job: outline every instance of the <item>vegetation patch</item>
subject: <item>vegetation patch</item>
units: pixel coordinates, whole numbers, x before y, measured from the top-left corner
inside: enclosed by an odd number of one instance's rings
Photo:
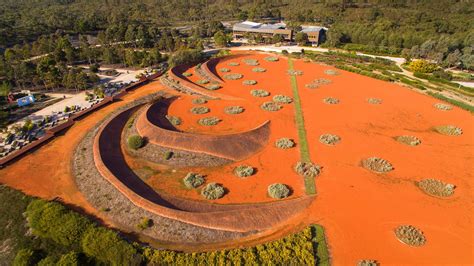
[[[288,104],[292,103],[293,99],[291,97],[284,95],[276,95],[273,97],[273,101],[279,103]]]
[[[306,88],[312,89],[317,88],[323,85],[331,83],[331,80],[323,78],[313,80],[311,83],[305,85]]]
[[[280,138],[275,142],[275,146],[278,148],[283,149],[287,149],[291,148],[295,146],[295,141],[289,138]]]
[[[289,69],[287,73],[292,76],[299,76],[303,75],[303,71],[299,70],[297,70]]]
[[[243,75],[238,73],[231,73],[233,74],[228,74],[224,75],[224,78],[230,80],[237,80],[243,78]]]
[[[244,59],[244,61],[243,59],[244,63],[250,66],[258,66],[259,64],[258,60],[256,59]]]
[[[182,76],[188,77],[192,76],[192,73],[186,72],[182,74],[184,75]]]
[[[360,260],[357,264],[357,266],[378,266],[379,264],[376,260],[366,259],[362,260]]]
[[[205,114],[211,111],[210,110],[208,107],[202,106],[197,106],[195,107],[194,107],[190,109],[191,113],[196,114]]]
[[[338,72],[338,71],[330,69],[326,70],[323,72],[328,75],[332,75],[333,76],[341,74]]]
[[[196,98],[192,100],[192,103],[195,104],[204,104],[208,102],[205,98]]]
[[[134,150],[136,150],[144,146],[144,140],[141,136],[137,135],[133,135],[129,137],[127,141],[128,145],[128,147]]]
[[[458,136],[463,134],[463,132],[461,128],[451,125],[444,125],[442,126],[437,126],[433,129],[439,133],[445,135],[454,136]]]
[[[238,177],[247,177],[253,175],[255,171],[253,167],[246,165],[240,165],[236,167],[235,167],[233,171],[234,175],[235,175]]]
[[[381,104],[382,102],[382,100],[378,98],[368,98],[367,101],[368,103],[373,104]]]
[[[277,183],[269,185],[267,190],[269,196],[275,199],[280,199],[288,197],[290,194],[290,190],[287,185],[279,183]]]
[[[404,135],[405,136],[400,136],[396,137],[396,140],[401,143],[411,146],[416,146],[420,144],[421,144],[421,140],[418,138],[414,136]]]
[[[387,161],[381,158],[375,157],[372,157],[362,160],[362,166],[367,169],[374,172],[383,173],[391,171],[394,169],[390,162]]]
[[[181,118],[176,116],[167,115],[165,116],[172,125],[176,126],[181,125],[182,121]]]
[[[210,81],[206,79],[201,79],[203,80],[198,80],[197,83],[202,85],[207,84],[210,82]]]
[[[256,67],[251,70],[254,72],[260,72],[258,73],[266,72],[266,69],[261,67]]]
[[[198,174],[196,173],[190,172],[183,178],[183,182],[185,186],[189,189],[197,188],[203,184],[204,184],[205,180],[203,175]]]
[[[153,221],[150,218],[144,217],[140,220],[140,222],[141,223],[137,224],[137,228],[141,230],[144,230],[152,226],[153,225]]]
[[[318,165],[311,162],[298,162],[295,167],[295,171],[300,175],[304,177],[312,178],[317,176],[320,174],[321,170],[321,166]]]
[[[213,182],[214,183],[210,183],[203,188],[201,192],[201,195],[205,198],[209,200],[215,200],[223,197],[225,193],[225,190],[223,186]]]
[[[329,104],[339,104],[340,100],[339,102],[339,99],[331,97],[326,97],[328,98],[324,98],[323,101],[324,103]]]
[[[268,56],[270,57],[265,57],[264,60],[270,62],[275,62],[279,61],[279,58],[274,56]]]
[[[341,138],[337,135],[331,134],[324,134],[320,136],[319,141],[324,144],[329,145],[335,145],[340,142]]]
[[[243,85],[253,85],[257,84],[257,81],[253,80],[245,80],[241,83],[243,83]]]
[[[261,109],[262,109],[266,111],[272,111],[272,112],[280,110],[282,107],[282,106],[274,102],[265,102],[261,105]]]
[[[230,72],[230,69],[228,68],[220,68],[219,71],[221,72],[225,72],[223,73],[227,72]]]
[[[396,237],[402,242],[408,245],[413,246],[421,246],[425,244],[426,243],[426,239],[422,231],[419,229],[411,225],[404,225],[397,227],[395,230]]]
[[[452,106],[447,104],[441,103],[437,103],[433,105],[435,106],[435,107],[440,110],[447,111],[452,110]]]
[[[221,88],[221,85],[216,84],[213,84],[206,86],[206,89],[211,90],[217,90]]]
[[[244,108],[240,106],[227,106],[229,107],[225,107],[224,112],[228,114],[239,114],[243,112],[244,112]]]
[[[241,65],[237,62],[230,62],[229,61],[228,66],[238,66]]]
[[[207,126],[212,126],[217,125],[222,120],[216,117],[206,117],[198,120],[198,122],[200,125]]]
[[[256,90],[251,90],[250,92],[252,96],[259,97],[266,97],[270,95],[270,92],[266,91],[267,90],[258,89]]]
[[[442,182],[442,181],[435,179],[425,179],[414,183],[425,193],[432,196],[441,197],[448,197],[454,195],[455,185]]]

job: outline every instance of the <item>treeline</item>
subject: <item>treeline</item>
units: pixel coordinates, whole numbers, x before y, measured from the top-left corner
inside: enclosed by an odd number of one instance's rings
[[[236,265],[253,264],[298,265],[314,265],[327,260],[327,255],[322,228],[315,226],[308,227],[299,233],[275,241],[249,248],[199,253],[187,253],[154,249],[126,240],[117,232],[98,225],[89,219],[67,208],[63,204],[31,198],[3,186],[0,189],[0,209],[4,215],[0,216],[0,227],[5,228],[10,227],[9,230],[3,230],[0,234],[0,241],[6,241],[10,245],[7,253],[0,255],[0,259],[5,262],[13,261],[12,265],[141,265],[145,264],[158,265],[224,265],[231,264]],[[33,235],[25,233],[30,230]]]

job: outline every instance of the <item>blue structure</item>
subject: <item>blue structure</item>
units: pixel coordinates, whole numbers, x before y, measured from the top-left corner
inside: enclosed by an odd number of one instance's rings
[[[35,99],[33,95],[30,95],[17,99],[17,103],[19,107],[30,105],[30,104],[35,102]]]

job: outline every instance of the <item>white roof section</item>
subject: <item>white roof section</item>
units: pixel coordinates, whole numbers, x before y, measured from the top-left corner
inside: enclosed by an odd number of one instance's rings
[[[245,21],[243,22],[234,24],[233,29],[233,30],[242,31],[260,32],[265,33],[270,33],[275,30],[280,29],[284,29],[286,28],[286,24],[281,22],[280,23],[270,24],[265,24],[254,22],[249,21]]]
[[[326,30],[327,31],[328,29],[324,27],[318,26],[306,26],[302,25],[301,28],[302,26],[302,32],[306,33],[313,32],[318,32],[322,30]]]

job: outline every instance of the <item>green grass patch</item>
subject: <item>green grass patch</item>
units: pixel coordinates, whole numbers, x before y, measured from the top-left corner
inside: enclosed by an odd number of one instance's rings
[[[304,118],[301,106],[301,101],[298,90],[298,86],[296,76],[291,75],[290,78],[293,95],[294,102],[295,106],[295,117],[296,123],[298,130],[299,145],[301,161],[306,162],[310,162],[310,154],[309,149],[304,122]],[[316,193],[316,189],[314,179],[313,177],[309,178],[305,176],[305,187],[307,195],[311,195]],[[294,70],[293,62],[291,58],[288,58],[289,70],[292,71]]]
[[[456,106],[460,108],[468,111],[472,113],[474,113],[474,106],[470,105],[466,103],[449,98],[448,98],[443,95],[439,93],[427,92],[427,94],[433,97],[444,101]]]

